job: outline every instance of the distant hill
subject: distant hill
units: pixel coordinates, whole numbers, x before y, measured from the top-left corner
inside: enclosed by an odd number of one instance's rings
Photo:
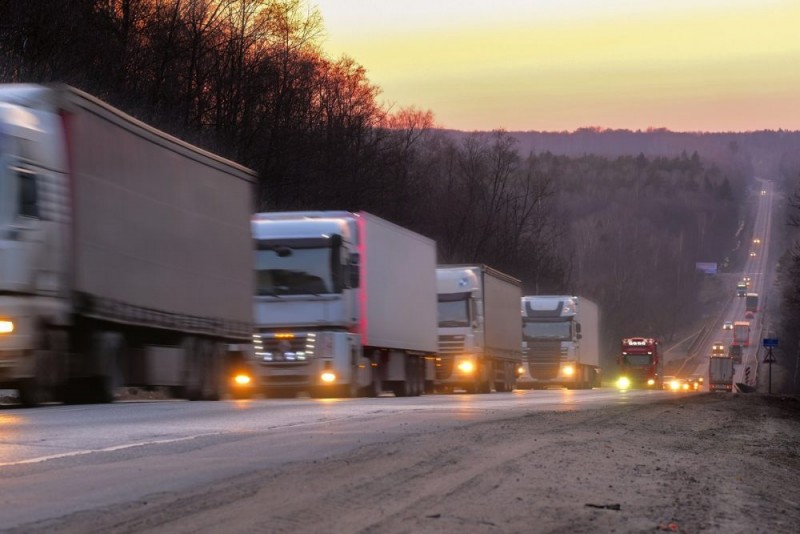
[[[610,130],[598,128],[582,128],[572,132],[507,132],[518,140],[518,151],[523,155],[530,153],[539,154],[546,152],[560,155],[575,156],[594,154],[609,157],[643,154],[648,157],[672,157],[697,152],[700,157],[724,168],[733,167],[759,177],[775,179],[797,171],[800,167],[800,131],[762,131],[738,133],[697,133],[673,132],[665,129],[639,130]],[[456,138],[469,135],[469,133],[449,130],[448,134]]]

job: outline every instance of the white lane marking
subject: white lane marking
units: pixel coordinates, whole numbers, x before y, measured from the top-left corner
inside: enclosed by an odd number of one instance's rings
[[[144,442],[124,444],[104,448],[75,451],[10,462],[0,463],[0,467],[17,465],[38,463],[56,459],[85,455],[94,453],[111,452],[149,445],[164,444],[191,440],[203,437],[223,434],[219,432],[215,432],[177,438],[157,440],[152,440]]]
[[[51,460],[86,455],[94,453],[113,452],[138,447],[173,443],[192,440],[204,437],[217,436],[225,434],[242,433],[240,430],[233,432],[213,432],[175,438],[155,440],[117,445],[103,448],[74,451],[9,462],[4,462],[0,463],[0,467],[39,463]],[[291,429],[306,426],[324,424],[350,418],[350,416],[334,418],[317,421],[294,423],[270,427],[266,430],[272,430]]]

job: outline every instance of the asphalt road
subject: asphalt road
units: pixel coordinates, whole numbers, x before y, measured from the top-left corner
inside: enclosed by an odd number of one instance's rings
[[[104,405],[68,406],[53,405],[35,409],[0,407],[0,528],[9,529],[44,520],[139,500],[163,492],[189,492],[252,472],[304,461],[313,469],[314,462],[370,444],[388,443],[430,430],[445,430],[475,423],[505,420],[545,411],[573,411],[648,403],[675,397],[674,393],[659,391],[617,391],[608,388],[584,391],[551,390],[475,395],[461,394],[400,398],[322,400],[302,399],[204,402],[168,401],[126,402]]]

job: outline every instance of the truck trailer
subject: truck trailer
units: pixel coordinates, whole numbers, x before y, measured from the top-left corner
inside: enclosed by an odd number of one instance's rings
[[[446,265],[437,268],[438,304],[438,331],[439,353],[436,361],[435,388],[448,393],[457,387],[472,393],[490,392],[492,388],[499,392],[513,391],[517,369],[521,362],[521,332],[519,326],[519,304],[521,296],[521,281],[484,265]]]
[[[733,386],[734,368],[734,359],[728,356],[713,356],[709,358],[709,387],[711,391],[732,391]]]
[[[255,176],[251,170],[167,135],[70,86],[0,85],[0,387],[18,389],[22,404],[32,406],[45,401],[109,402],[117,386],[164,386],[189,399],[218,399],[226,390],[230,370],[244,365],[252,340],[253,249],[249,226]]]
[[[521,300],[522,324],[522,342],[523,360],[517,380],[517,388],[532,389],[556,386],[579,389],[598,387],[601,382],[599,327],[599,310],[595,303],[583,297],[569,296],[524,296]]]
[[[255,347],[255,361],[262,391],[269,397],[293,396],[304,391],[315,397],[377,395],[386,390],[398,396],[415,396],[433,388],[435,358],[437,347],[436,249],[434,241],[365,212],[322,211],[261,213],[254,216],[251,228],[256,242]]]

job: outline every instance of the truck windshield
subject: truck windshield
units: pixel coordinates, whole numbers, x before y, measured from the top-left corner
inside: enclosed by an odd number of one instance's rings
[[[568,321],[558,322],[526,322],[523,322],[523,337],[526,340],[545,339],[568,341],[572,340],[570,324],[572,323]]]
[[[466,297],[458,300],[444,300],[440,299],[438,303],[438,315],[439,327],[465,327],[469,326],[468,300]]]
[[[652,355],[642,354],[628,354],[624,356],[625,362],[629,365],[635,367],[647,366],[651,365]]]
[[[274,295],[324,294],[334,292],[331,271],[331,251],[330,247],[296,248],[281,246],[277,246],[273,248],[260,249],[256,251],[256,272],[257,284],[256,293],[261,296]]]

